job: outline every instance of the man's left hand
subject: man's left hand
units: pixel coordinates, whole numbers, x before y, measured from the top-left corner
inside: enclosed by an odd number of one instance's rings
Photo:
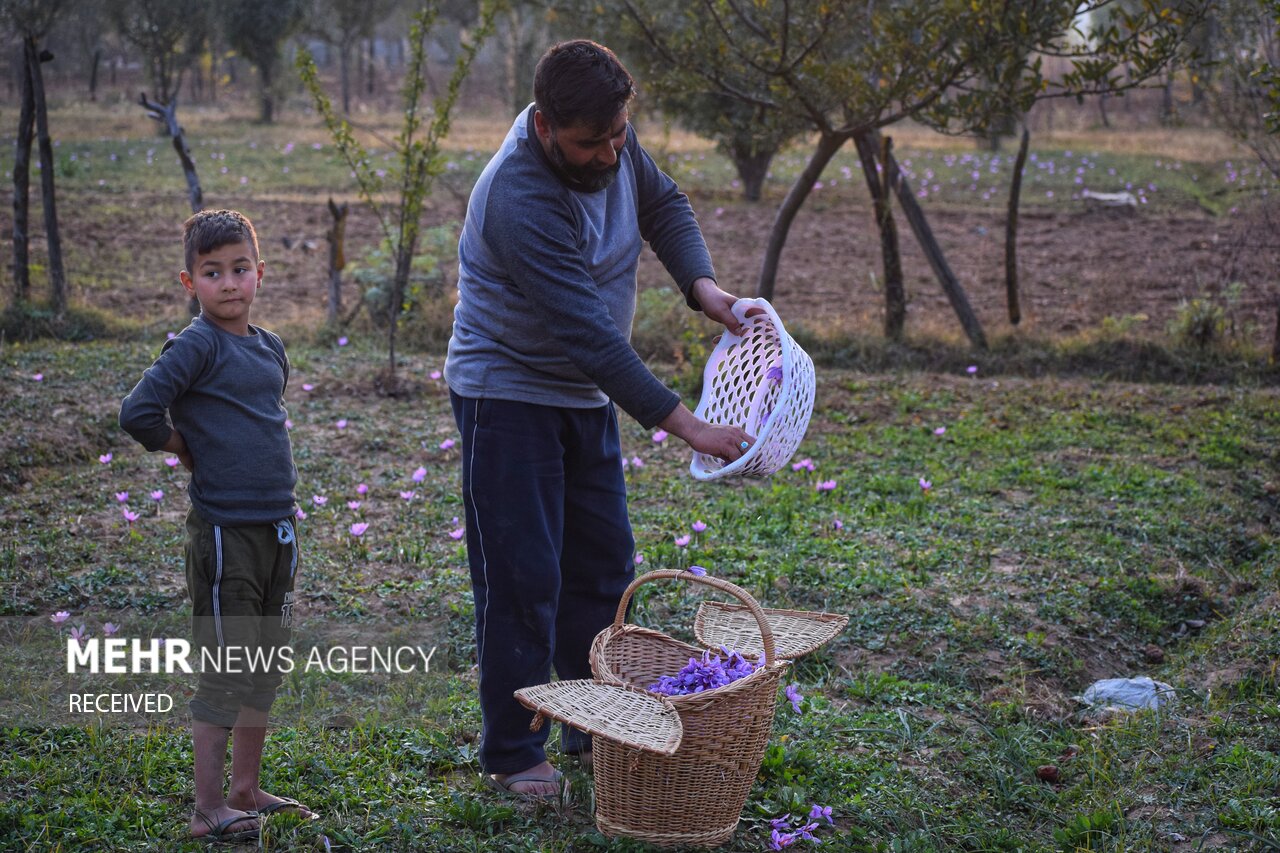
[[[737,335],[745,335],[746,328],[732,312],[732,306],[738,301],[737,297],[722,290],[713,279],[703,277],[695,280],[691,288],[691,293],[700,305],[705,315],[711,319],[723,325],[731,332]],[[754,307],[748,311],[748,315],[760,313],[761,309]]]

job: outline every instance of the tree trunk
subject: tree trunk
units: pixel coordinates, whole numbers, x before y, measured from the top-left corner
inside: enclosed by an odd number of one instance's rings
[[[101,49],[95,49],[91,62],[89,84],[89,96],[91,102],[97,102],[96,94],[98,74],[102,53]]]
[[[1273,346],[1271,355],[1273,364],[1280,363],[1280,303],[1278,303],[1276,310],[1276,322],[1275,331],[1273,339]]]
[[[1097,99],[1101,121],[1104,128],[1111,129],[1107,108],[1108,95],[1102,92]]]
[[[275,97],[274,88],[274,70],[269,62],[265,62],[259,66],[260,78],[260,108],[259,121],[264,124],[272,124],[274,119],[274,101]]]
[[[757,288],[757,296],[769,300],[773,298],[781,253],[793,220],[827,164],[848,137],[844,135],[823,135],[808,163],[787,194],[775,217],[766,248]]]
[[[63,264],[56,209],[55,176],[56,171],[49,129],[42,73],[40,66],[42,59],[33,36],[26,36],[27,55],[39,150],[42,166],[41,179],[50,284],[50,305],[55,316],[61,318],[65,313],[68,301],[67,284]]]
[[[1016,326],[1020,323],[1021,316],[1019,294],[1016,243],[1022,174],[1028,155],[1030,132],[1025,126],[1022,132],[1020,144],[1013,171],[1007,211],[1005,250],[1005,262],[1007,307],[1010,323]]]
[[[350,97],[351,93],[349,68],[350,52],[350,45],[344,42],[339,48],[341,86],[343,110],[344,115],[350,115]]]
[[[1166,75],[1165,83],[1162,89],[1161,112],[1160,120],[1162,125],[1170,125],[1174,123],[1176,113],[1173,96],[1174,74],[1170,70]]]
[[[172,143],[182,165],[188,188],[189,205],[193,214],[203,209],[202,190],[190,150],[185,140],[185,134],[176,117],[177,99],[164,104],[158,104],[148,100],[144,92],[140,96],[140,103],[147,111],[149,116],[161,123],[163,130],[171,137]],[[199,301],[193,296],[188,300],[188,313],[193,317],[200,313]]]
[[[414,250],[414,240],[405,245],[401,245],[397,251],[395,272],[388,307],[388,340],[389,362],[385,387],[389,396],[397,396],[400,391],[396,367],[396,336],[399,319],[409,278]]]
[[[18,131],[15,141],[15,156],[13,172],[13,253],[14,297],[16,301],[25,302],[30,298],[29,240],[29,211],[30,159],[34,135],[34,107],[29,68],[26,55],[28,48],[25,39],[19,49],[23,61],[15,63],[20,89],[20,111]]]
[[[762,195],[762,190],[774,153],[774,151],[750,153],[735,153],[732,159],[743,186],[743,198],[750,202],[759,201]]]
[[[971,307],[962,287],[947,263],[944,254],[912,192],[909,183],[902,174],[895,158],[889,153],[885,166],[889,171],[889,176],[904,213],[936,276],[971,343],[979,349],[987,349],[987,343],[980,322]]]
[[[877,152],[869,134],[861,133],[853,136],[868,189],[872,198],[876,224],[879,230],[885,286],[885,302],[884,335],[891,340],[900,340],[904,332],[906,305],[897,228],[890,206],[890,191],[887,169],[877,169]],[[891,147],[891,139],[886,136],[883,141],[884,153],[879,155],[883,163]]]
[[[328,290],[327,321],[331,326],[336,325],[341,311],[341,273],[345,266],[344,244],[346,220],[349,208],[346,203],[338,207],[330,197],[328,204],[328,208],[334,223],[325,235],[329,245],[329,267]]]

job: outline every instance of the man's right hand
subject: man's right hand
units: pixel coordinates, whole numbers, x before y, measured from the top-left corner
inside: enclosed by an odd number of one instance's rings
[[[735,426],[710,424],[696,416],[681,402],[659,425],[663,429],[680,438],[700,453],[722,459],[727,463],[735,461],[745,454],[755,442],[755,437]]]

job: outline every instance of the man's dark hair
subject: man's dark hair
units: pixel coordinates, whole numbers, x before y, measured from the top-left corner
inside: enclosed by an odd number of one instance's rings
[[[550,48],[540,59],[535,71],[534,84],[535,108],[541,112],[553,128],[565,128],[580,124],[596,132],[605,132],[635,94],[633,78],[611,50],[590,40],[581,39],[558,43]]]
[[[237,211],[224,209],[199,211],[185,221],[183,227],[184,257],[186,271],[193,273],[197,255],[206,254],[227,245],[243,241],[251,244],[255,262],[259,257],[259,247],[255,229],[247,217]]]

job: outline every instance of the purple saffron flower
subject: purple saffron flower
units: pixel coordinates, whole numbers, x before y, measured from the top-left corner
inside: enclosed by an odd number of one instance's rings
[[[425,480],[427,473],[426,467],[419,467],[413,472],[412,476],[413,482],[420,483]]]
[[[634,557],[634,564],[638,566],[644,563],[645,558],[643,553],[637,552]]]
[[[360,495],[364,495],[368,492],[368,488],[367,484],[363,483],[359,483],[356,487],[356,492]]]
[[[815,470],[815,466],[811,458],[806,458],[791,465],[793,471],[799,471],[803,469],[812,472]]]
[[[932,482],[922,477],[918,479],[918,484],[922,491],[928,493],[932,488]]]
[[[643,468],[645,465],[644,461],[638,456],[635,456],[630,459],[632,468]]]
[[[126,491],[123,491],[115,493],[115,497],[118,502],[123,503],[127,502],[129,498],[129,493]]]
[[[287,430],[292,430],[294,426],[293,421],[286,417],[285,426]]]
[[[686,571],[695,576],[702,577],[707,575],[706,569],[700,566],[694,565],[687,568]]]
[[[85,627],[82,625],[71,629],[71,636],[78,644],[89,637],[89,633]]]
[[[676,546],[682,548],[687,546],[691,540],[691,536],[687,534],[676,537],[674,541]]]
[[[362,504],[362,502],[353,500],[354,501],[348,501],[347,504],[348,508],[353,511],[358,510]]]
[[[432,380],[438,380],[443,376],[440,370],[434,370],[429,375]]]
[[[786,699],[790,702],[793,709],[796,713],[801,713],[801,709],[800,705],[803,700],[803,696],[799,692],[797,684],[791,684],[786,687],[785,691]]]
[[[347,427],[348,423],[347,419],[340,419],[335,422],[335,427],[340,430],[343,430]]]
[[[946,432],[946,426],[939,426],[933,430],[933,434],[937,436],[943,436]]]
[[[818,828],[819,824],[815,822],[811,822],[804,825],[797,830],[799,837],[805,840],[820,844],[822,842],[812,834],[814,830]]]
[[[56,625],[60,625],[65,622],[70,618],[70,613],[67,611],[58,611],[50,616],[50,620]]]
[[[364,522],[358,522],[350,525],[350,533],[355,537],[360,537],[365,533],[369,526],[369,524]]]
[[[816,491],[823,492],[834,490],[837,485],[837,481],[835,480],[820,481],[816,486]]]
[[[122,513],[125,520],[131,524],[139,518],[139,514],[131,511],[127,508],[122,508]]]
[[[787,847],[794,845],[797,837],[795,833],[785,833],[781,832],[777,829],[773,829],[771,833],[771,839],[770,850],[781,850]]]
[[[102,464],[108,464],[112,461],[113,455],[109,452],[99,456],[99,462]]]
[[[664,430],[660,429],[653,433],[652,437],[653,443],[661,443],[665,441],[668,436],[668,432]]]
[[[832,525],[833,529],[838,530],[836,531],[842,530],[844,526],[842,521],[837,518],[833,520]]]
[[[180,463],[179,457],[171,457],[173,456],[164,458],[164,464],[171,468],[177,467]]]
[[[340,347],[345,347],[349,342],[347,337],[343,336],[337,340],[337,345]]]
[[[462,539],[465,534],[465,528],[459,528],[449,532],[450,538],[456,541]]]
[[[978,371],[978,365],[971,365],[966,368],[966,372],[970,375],[975,375]]]
[[[452,449],[455,445],[455,440],[451,439],[446,439],[439,444],[439,449],[446,451]]]
[[[299,508],[295,513],[295,519],[302,520],[306,519],[307,515],[303,509]]]
[[[103,624],[103,632],[105,636],[111,636],[115,634],[120,630],[120,626],[110,622],[108,622]]]
[[[776,830],[785,830],[790,828],[792,814],[788,813],[779,818],[775,818],[770,820],[771,827]]]
[[[693,531],[699,533],[704,531],[707,529],[707,525],[700,520],[696,520],[692,525]]]
[[[400,491],[399,494],[402,499],[406,501],[412,501],[416,496],[416,492],[411,490],[409,491]]]
[[[314,390],[314,384],[310,383],[302,383],[302,390],[309,392]]]
[[[318,507],[325,506],[323,505],[327,504],[328,499],[326,496],[318,495],[313,495],[312,498],[313,504]]]
[[[157,503],[161,502],[164,498],[165,494],[163,490],[158,489],[150,492],[149,495],[150,499]]]
[[[36,382],[42,382],[44,378],[42,373],[37,373],[32,376],[32,380]]]
[[[832,817],[832,807],[828,806],[824,807],[814,803],[809,814],[809,818],[815,821],[825,819],[829,824],[834,825],[834,821]]]

